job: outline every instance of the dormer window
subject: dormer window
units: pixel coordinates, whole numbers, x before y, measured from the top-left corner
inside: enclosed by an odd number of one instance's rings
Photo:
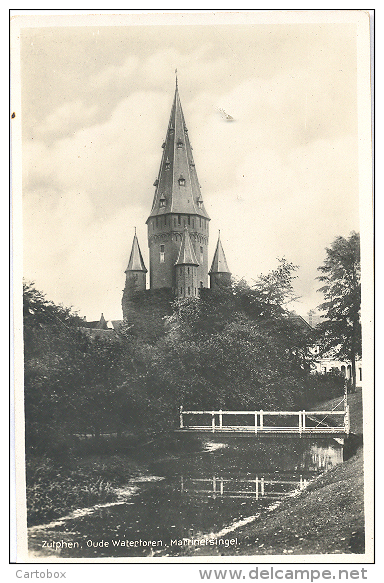
[[[154,187],[158,186],[159,182],[158,179],[156,179],[153,184],[153,186],[156,186]]]
[[[162,145],[163,150],[166,146],[166,144],[165,140],[162,144]]]
[[[177,144],[177,148],[180,149],[183,147],[183,142],[180,140],[178,140]]]
[[[162,195],[159,202],[160,202],[160,207],[165,207],[166,205],[166,197],[165,199],[164,195]]]
[[[165,170],[169,170],[171,165],[171,164],[169,160],[168,159],[165,163]]]
[[[202,208],[203,201],[200,197],[197,201],[198,208]]]
[[[180,186],[185,186],[185,180],[183,176],[181,175],[178,181]]]

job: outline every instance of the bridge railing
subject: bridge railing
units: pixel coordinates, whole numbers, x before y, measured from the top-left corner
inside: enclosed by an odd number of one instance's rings
[[[210,410],[184,410],[180,406],[180,429],[184,429],[200,431],[223,432],[252,432],[256,434],[260,432],[290,432],[302,434],[307,433],[344,433],[348,435],[350,430],[349,411],[349,405],[342,411],[265,411],[261,410],[255,411]],[[193,424],[187,420],[188,416],[194,417],[199,416],[206,422],[202,424]],[[248,420],[244,424],[244,417]],[[328,424],[332,420],[333,425]],[[229,419],[233,423],[228,423]]]

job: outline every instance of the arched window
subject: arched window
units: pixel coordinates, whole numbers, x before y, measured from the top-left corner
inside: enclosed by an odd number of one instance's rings
[[[164,245],[160,245],[160,263],[164,263],[165,261],[165,247]]]

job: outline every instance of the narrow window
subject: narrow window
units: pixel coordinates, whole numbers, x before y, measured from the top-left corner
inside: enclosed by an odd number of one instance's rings
[[[190,269],[188,266],[187,271],[188,275],[190,275]]]
[[[165,247],[164,245],[160,245],[160,263],[164,263],[165,261]]]
[[[190,215],[188,215],[188,225],[190,225]]]
[[[203,261],[203,248],[204,247],[200,246],[200,260]]]
[[[182,295],[182,289],[183,289],[181,286],[180,291],[180,295]]]
[[[181,222],[181,217],[182,216],[178,215],[178,223],[180,226]]]
[[[200,229],[202,226],[202,221],[201,216],[199,220],[200,222]]]
[[[188,287],[188,295],[190,295],[190,287]]]
[[[156,229],[158,226],[158,217],[156,217]]]
[[[174,218],[174,226],[176,226],[176,218]]]
[[[363,369],[359,368],[359,381],[362,381],[362,370]]]
[[[192,228],[196,227],[195,226],[195,222],[193,218],[192,220]]]
[[[201,288],[205,287],[203,285],[203,281],[200,281],[200,288]]]

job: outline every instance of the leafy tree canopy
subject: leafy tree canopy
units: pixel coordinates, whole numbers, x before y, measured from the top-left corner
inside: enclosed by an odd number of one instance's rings
[[[336,357],[351,360],[354,386],[356,386],[355,363],[356,358],[361,355],[361,323],[360,319],[361,299],[360,237],[358,233],[352,232],[348,238],[338,236],[327,250],[324,264],[317,269],[322,273],[317,279],[324,284],[319,290],[324,294],[324,302],[317,308],[324,313],[324,321],[318,326],[320,345],[323,354],[332,350]]]

